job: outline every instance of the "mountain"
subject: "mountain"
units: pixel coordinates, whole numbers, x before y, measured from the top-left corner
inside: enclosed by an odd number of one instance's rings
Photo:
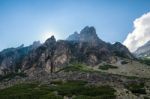
[[[86,27],[81,30],[80,33],[75,32],[75,33],[69,36],[66,40],[70,41],[83,42],[88,42],[89,45],[90,43],[93,47],[95,45],[96,46],[100,44],[105,45],[104,42],[105,44],[105,42],[98,38],[98,37],[96,33],[96,29],[93,27],[86,26]]]
[[[40,47],[40,43],[39,41],[35,41],[32,45],[25,47],[23,46],[25,45],[22,45],[16,48],[12,48],[4,49],[4,50],[0,52],[0,75],[5,74],[7,74],[11,72],[15,72],[19,70],[17,69],[20,69],[22,64],[22,60],[32,51],[35,50],[39,45]]]
[[[75,32],[75,33],[69,36],[66,40],[69,41],[74,41],[82,43],[87,42],[85,43],[89,43],[87,44],[91,46],[99,47],[99,49],[104,49],[109,51],[109,55],[111,53],[116,55],[117,56],[121,57],[132,58],[130,59],[134,58],[133,56],[128,49],[128,48],[121,44],[122,43],[117,42],[114,44],[107,43],[103,41],[98,37],[96,33],[96,29],[93,27],[86,26],[86,27],[81,30],[80,33]]]
[[[100,99],[137,99],[141,96],[141,99],[149,98],[150,86],[150,68],[148,65],[141,63],[137,60],[134,57],[126,47],[119,42],[112,44],[106,42],[102,40],[97,36],[96,29],[92,27],[87,26],[78,33],[76,32],[71,35],[65,40],[56,40],[54,36],[52,36],[45,41],[44,43],[40,44],[40,42],[34,42],[32,45],[24,47],[24,44],[16,48],[9,48],[4,50],[0,52],[0,99],[37,99]]]
[[[135,56],[138,57],[150,57],[150,41],[147,42],[147,43],[137,49],[134,53]]]
[[[99,64],[103,62],[112,63],[113,63],[117,62],[118,58],[123,57],[123,58],[134,59],[134,58],[127,48],[120,43],[118,42],[114,44],[107,43],[103,41],[98,37],[96,33],[96,29],[93,27],[86,26],[86,27],[82,29],[79,34],[76,32],[68,37],[67,40],[60,40],[56,41],[55,37],[53,36],[46,40],[44,44],[40,44],[36,42],[30,46],[26,47],[21,46],[21,47],[16,48],[12,48],[4,50],[0,53],[0,74],[2,75],[7,74],[11,72],[21,71],[26,73],[29,74],[36,72],[44,71],[48,73],[52,73],[58,71],[69,64],[74,62],[78,62],[83,63],[90,66],[94,66]]]
[[[72,41],[79,41],[80,36],[77,32],[73,32],[75,33],[71,35],[65,40]]]

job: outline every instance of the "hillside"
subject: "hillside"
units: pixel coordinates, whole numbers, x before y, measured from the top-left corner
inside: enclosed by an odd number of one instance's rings
[[[150,41],[147,42],[147,43],[137,49],[134,53],[136,57],[139,57],[141,58],[148,57],[146,58],[150,57]]]
[[[42,44],[35,42],[31,45],[26,47],[22,46],[15,48],[11,48],[3,50],[0,54],[0,98],[3,99],[31,99],[93,99],[136,99],[140,97],[139,99],[150,99],[150,66],[139,62],[130,52],[127,47],[118,42],[111,44],[106,42],[102,40],[97,36],[96,29],[92,27],[87,26],[78,33],[76,32],[68,37],[66,40],[56,40],[53,35]]]

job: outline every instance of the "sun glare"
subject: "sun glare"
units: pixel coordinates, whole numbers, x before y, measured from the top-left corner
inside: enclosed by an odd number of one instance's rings
[[[44,41],[46,40],[52,36],[53,35],[55,34],[52,32],[44,32],[46,33],[42,33],[41,37],[40,37],[42,42],[46,42]]]

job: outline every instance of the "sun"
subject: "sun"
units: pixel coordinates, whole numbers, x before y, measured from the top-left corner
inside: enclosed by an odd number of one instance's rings
[[[55,34],[52,32],[44,32],[46,33],[42,33],[42,34],[40,38],[41,38],[41,42],[44,42],[49,38]]]

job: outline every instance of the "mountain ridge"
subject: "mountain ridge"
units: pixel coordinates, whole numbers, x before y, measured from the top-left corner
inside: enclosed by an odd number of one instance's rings
[[[142,46],[137,49],[133,54],[137,57],[140,58],[141,57],[142,58],[146,57],[150,57],[150,41],[147,42]]]
[[[41,44],[33,49],[32,46],[34,45],[32,45],[28,47],[22,47],[19,49],[25,48],[26,52],[25,54],[19,53],[19,55],[15,53],[9,56],[5,57],[2,56],[3,52],[3,50],[0,54],[0,74],[3,75],[12,72],[18,71],[18,69],[29,74],[37,70],[40,68],[46,72],[50,73],[55,72],[60,69],[72,62],[76,61],[79,62],[86,64],[90,66],[94,66],[99,64],[104,61],[108,63],[111,63],[116,62],[119,57],[129,58],[130,59],[134,59],[134,58],[127,48],[120,43],[117,43],[113,44],[107,43],[98,38],[97,34],[96,33],[96,28],[87,26],[81,30],[80,34],[76,33],[75,34],[80,36],[74,37],[73,35],[72,38],[76,38],[78,39],[73,39],[69,38],[66,40],[58,40],[57,42],[54,36],[52,36],[45,41],[45,43]],[[15,56],[20,56],[22,55],[22,57],[20,61],[19,62],[19,66],[18,68],[18,64],[12,62],[10,66],[6,62],[11,60],[8,59],[13,59],[14,62],[19,58]],[[9,50],[8,53],[4,53],[6,54],[10,53],[9,52]],[[3,67],[7,67],[8,68],[3,68]],[[32,49],[30,50],[26,50],[28,49]]]

